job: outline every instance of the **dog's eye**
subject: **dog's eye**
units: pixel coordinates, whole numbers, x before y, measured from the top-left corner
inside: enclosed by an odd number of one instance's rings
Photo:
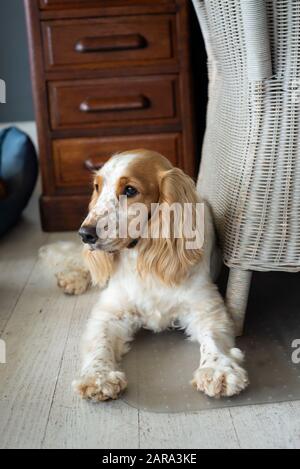
[[[94,188],[97,193],[99,190],[99,185],[98,184],[94,184]]]
[[[127,186],[124,188],[123,195],[124,195],[128,197],[133,197],[138,194],[137,188],[136,190],[135,188],[131,186]]]

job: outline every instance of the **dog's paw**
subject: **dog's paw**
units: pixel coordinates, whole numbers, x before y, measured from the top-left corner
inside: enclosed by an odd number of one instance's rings
[[[112,399],[117,399],[121,393],[127,386],[127,382],[124,373],[119,371],[112,371],[108,372],[99,372],[89,375],[89,374],[81,376],[78,380],[73,381],[72,385],[75,392],[81,397],[85,399],[89,399],[96,402]]]
[[[82,294],[89,288],[91,281],[89,272],[82,269],[75,270],[59,272],[56,276],[57,280],[57,284],[66,294],[73,295],[78,295]]]
[[[218,398],[225,396],[230,397],[238,394],[246,388],[249,383],[247,374],[245,370],[235,362],[227,360],[223,364],[221,359],[220,362],[216,361],[216,362],[205,365],[205,367],[200,367],[195,371],[193,381],[192,379],[192,384],[198,391],[202,391],[208,396]]]

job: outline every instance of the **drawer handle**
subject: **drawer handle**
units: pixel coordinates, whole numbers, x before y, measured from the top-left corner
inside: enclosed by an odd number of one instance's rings
[[[129,35],[119,35],[104,37],[86,37],[81,39],[76,43],[75,47],[75,51],[81,53],[104,52],[116,51],[131,50],[141,49],[147,46],[147,42],[145,38],[138,34],[131,34]]]
[[[86,159],[84,163],[85,168],[92,172],[100,170],[104,165],[104,163],[102,162],[95,163],[90,159]]]
[[[80,104],[79,108],[81,112],[89,113],[122,111],[141,110],[148,108],[150,104],[149,100],[145,96],[139,95],[140,96],[135,96],[104,98],[88,98]]]

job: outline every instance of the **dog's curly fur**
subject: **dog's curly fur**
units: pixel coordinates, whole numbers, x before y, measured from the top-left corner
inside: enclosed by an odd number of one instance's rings
[[[70,244],[67,250],[60,246],[58,255],[64,260],[65,271],[57,273],[58,285],[68,294],[79,294],[85,291],[91,283],[99,285],[101,289],[98,301],[92,311],[82,343],[82,367],[80,375],[73,383],[74,389],[81,397],[97,401],[117,398],[126,386],[126,379],[119,367],[121,358],[127,351],[136,331],[143,327],[158,332],[168,327],[176,321],[184,328],[190,339],[200,343],[200,362],[192,381],[194,387],[212,397],[232,396],[241,392],[248,384],[247,375],[241,364],[243,356],[239,349],[234,348],[234,328],[223,301],[210,276],[210,262],[214,241],[214,232],[208,206],[205,210],[204,244],[201,249],[186,250],[183,234],[181,239],[140,239],[136,247],[129,249],[130,239],[119,239],[112,245],[98,244],[84,248],[85,265],[81,263],[74,247]],[[89,213],[83,225],[95,224],[103,214],[106,207],[115,210],[118,204],[117,197],[126,183],[135,184],[139,189],[139,200],[148,206],[152,202],[181,203],[188,202],[196,205],[198,198],[193,181],[179,169],[172,167],[168,160],[156,153],[143,150],[138,150],[113,156],[95,176],[95,188],[90,205]],[[49,246],[41,252],[44,256],[57,259],[57,247]]]

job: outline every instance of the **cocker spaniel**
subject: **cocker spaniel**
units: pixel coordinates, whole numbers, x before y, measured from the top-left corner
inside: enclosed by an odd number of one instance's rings
[[[179,169],[172,166],[166,158],[154,151],[136,150],[115,155],[94,175],[94,188],[88,214],[79,231],[84,245],[84,265],[68,247],[59,254],[65,259],[65,270],[57,274],[58,284],[66,293],[79,294],[85,291],[91,283],[100,286],[99,298],[92,311],[82,342],[82,367],[79,377],[73,383],[74,389],[81,397],[97,401],[117,398],[127,385],[126,378],[120,367],[121,357],[127,352],[135,334],[142,327],[158,332],[175,324],[184,329],[191,340],[198,342],[200,347],[200,363],[193,376],[192,386],[211,397],[232,396],[241,392],[248,384],[247,374],[242,365],[243,353],[234,346],[234,326],[221,297],[210,276],[210,264],[214,241],[214,231],[208,207],[200,203],[193,180]],[[178,206],[166,223],[166,215],[160,211],[161,206],[169,207]],[[136,220],[136,206],[144,207],[143,213]],[[132,234],[127,230],[131,222],[135,227]],[[163,221],[168,226],[164,234],[162,228]],[[114,237],[108,226],[114,224]],[[121,220],[126,221],[121,235]],[[192,235],[197,242],[193,244],[190,239]],[[197,212],[197,207],[202,205],[202,211]],[[54,253],[50,245],[50,256]],[[190,215],[183,219],[186,212]],[[186,229],[190,222],[190,230]],[[150,236],[148,229],[151,224]],[[182,210],[186,205],[188,210]]]

